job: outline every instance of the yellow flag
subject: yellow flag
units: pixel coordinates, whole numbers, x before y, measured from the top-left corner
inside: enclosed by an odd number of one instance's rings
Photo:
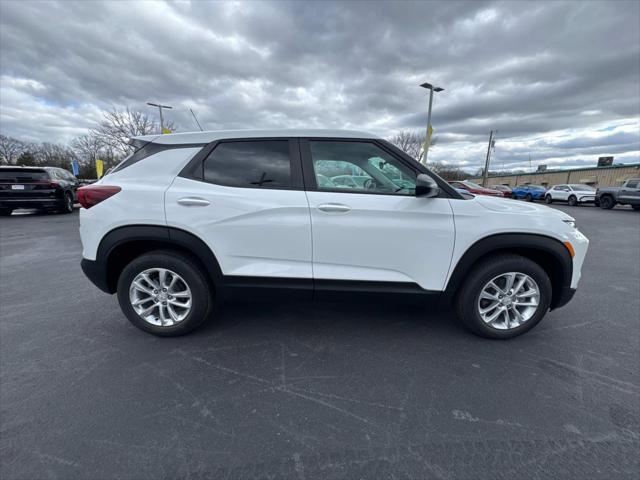
[[[172,133],[170,129],[167,128],[163,128],[162,131],[163,134],[170,134]]]
[[[424,151],[425,150],[431,145],[431,140],[433,132],[433,129],[431,125],[429,125],[428,128],[428,134],[426,139],[422,146]]]
[[[103,175],[104,168],[104,164],[103,160],[97,159],[96,162],[96,168],[97,178],[100,179]]]

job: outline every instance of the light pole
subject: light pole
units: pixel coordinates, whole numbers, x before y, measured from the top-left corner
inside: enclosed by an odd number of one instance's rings
[[[172,107],[170,106],[147,102],[147,105],[155,107],[158,107],[159,111],[160,121],[161,132],[159,133],[163,134],[164,133],[164,129],[163,118],[162,109],[172,109]]]
[[[431,117],[433,98],[434,91],[437,92],[443,91],[444,89],[440,87],[435,87],[429,83],[424,83],[419,86],[429,89],[429,102],[427,123],[426,142],[425,142],[423,159],[426,166],[427,162],[427,157],[430,144],[431,140],[430,138],[431,124]]]

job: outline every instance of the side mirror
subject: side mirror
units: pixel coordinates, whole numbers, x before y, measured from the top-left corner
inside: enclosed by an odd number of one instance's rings
[[[416,197],[423,197],[430,198],[438,196],[440,190],[437,184],[429,175],[425,174],[418,174],[416,178],[416,184],[415,193]]]

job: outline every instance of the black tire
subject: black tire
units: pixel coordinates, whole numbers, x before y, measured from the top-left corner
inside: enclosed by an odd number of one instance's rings
[[[12,209],[8,208],[0,208],[0,216],[10,216],[12,212]]]
[[[552,204],[553,200],[551,196],[550,195],[546,195],[545,198],[545,202],[548,204]]]
[[[465,280],[457,294],[454,306],[458,318],[469,330],[478,335],[486,338],[501,339],[513,338],[530,330],[538,324],[547,312],[551,301],[552,289],[551,281],[543,268],[532,260],[518,255],[508,254],[503,254],[488,258],[475,266]],[[539,305],[533,316],[527,321],[518,327],[507,330],[500,330],[485,323],[480,316],[477,306],[482,289],[490,280],[499,275],[508,272],[519,272],[530,276],[538,285],[540,292]]]
[[[531,194],[528,194],[525,196],[525,200],[528,202],[532,202],[533,200],[533,198]]]
[[[168,337],[184,335],[196,329],[208,318],[213,306],[213,290],[204,271],[198,263],[190,257],[171,250],[157,250],[137,257],[124,268],[118,280],[117,291],[118,301],[123,312],[132,324],[144,331],[155,335]],[[192,304],[191,309],[185,318],[173,326],[157,326],[148,322],[138,315],[131,304],[129,296],[129,289],[135,277],[140,273],[150,268],[166,268],[178,274],[191,291],[192,295]]]
[[[636,211],[640,211],[640,205],[632,205],[632,209]]]
[[[605,196],[601,196],[599,200],[600,208],[605,209],[611,209],[614,207],[616,203],[613,198],[609,195],[603,195]]]
[[[65,192],[63,196],[63,199],[59,210],[60,212],[65,214],[69,214],[73,212],[73,195],[69,192]]]
[[[510,196],[510,198],[515,200],[516,198],[517,200],[517,195],[515,193],[511,193]]]
[[[570,206],[574,206],[578,205],[578,202],[576,197],[572,195],[568,198],[568,205]]]

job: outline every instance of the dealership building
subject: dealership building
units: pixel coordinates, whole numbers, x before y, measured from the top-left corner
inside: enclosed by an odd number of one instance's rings
[[[617,165],[576,169],[539,171],[531,173],[500,175],[490,175],[487,180],[487,186],[496,185],[506,185],[512,187],[519,185],[533,184],[548,187],[559,184],[579,183],[586,184],[596,187],[615,186],[620,186],[622,182],[630,178],[640,178],[640,163],[635,164]],[[482,177],[473,177],[468,180],[482,184]]]

